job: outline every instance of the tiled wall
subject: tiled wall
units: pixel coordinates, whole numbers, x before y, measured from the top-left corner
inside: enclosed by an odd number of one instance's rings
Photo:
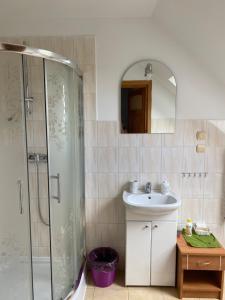
[[[183,224],[189,216],[195,220],[203,220],[207,222],[215,234],[224,242],[224,220],[225,212],[224,208],[225,164],[225,121],[195,120],[177,120],[176,134],[155,134],[149,135],[119,134],[119,124],[115,122],[86,121],[85,125],[86,147],[86,199],[87,235],[87,244],[88,250],[99,245],[116,247],[122,257],[121,267],[123,264],[125,237],[124,228],[124,208],[122,204],[122,191],[127,188],[128,180],[138,179],[143,187],[147,181],[151,181],[154,189],[159,189],[159,183],[166,178],[170,183],[173,191],[180,195],[182,200],[182,206],[179,212],[179,223]],[[197,141],[195,132],[205,130],[207,134],[206,141]],[[208,172],[207,176],[187,176],[183,178],[182,172]],[[197,143],[206,145],[206,153],[196,153],[196,147]]]
[[[96,114],[95,110],[96,104],[95,67],[95,40],[94,36],[77,36],[68,38],[56,37],[32,37],[10,38],[1,38],[1,42],[5,41],[20,44],[22,44],[24,40],[29,46],[39,48],[46,49],[60,54],[78,63],[83,73],[84,85],[84,116],[85,120],[96,120]],[[34,97],[33,110],[32,114],[28,118],[27,124],[28,144],[28,152],[46,153],[46,149],[44,97],[44,82],[42,61],[37,58],[28,58],[29,74],[29,82],[30,94]],[[31,219],[33,256],[49,256],[49,231],[47,226],[43,225],[38,215],[37,196],[37,184],[36,169],[34,164],[29,164],[30,197],[31,203]],[[48,220],[48,197],[47,174],[47,165],[42,162],[40,169],[40,187],[41,207],[43,215],[46,221]]]

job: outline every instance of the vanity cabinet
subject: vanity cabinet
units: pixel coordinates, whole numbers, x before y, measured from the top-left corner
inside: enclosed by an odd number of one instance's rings
[[[125,277],[126,285],[143,286],[175,286],[176,247],[177,222],[173,221],[133,221],[131,220],[126,222],[126,275]]]
[[[151,285],[156,286],[175,286],[175,281],[176,259],[176,250],[177,228],[177,223],[172,221],[152,221],[152,231],[151,255]]]
[[[125,282],[126,280],[126,285],[131,285],[150,286],[150,260],[151,238],[151,222],[145,222],[127,221],[126,228],[126,277]]]

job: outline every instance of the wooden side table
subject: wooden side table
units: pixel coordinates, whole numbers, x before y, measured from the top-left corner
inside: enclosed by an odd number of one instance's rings
[[[189,298],[212,298],[223,299],[224,270],[225,270],[225,248],[196,248],[188,246],[181,233],[177,240],[177,247],[178,251],[177,264],[177,284],[179,296],[180,300],[184,297]]]

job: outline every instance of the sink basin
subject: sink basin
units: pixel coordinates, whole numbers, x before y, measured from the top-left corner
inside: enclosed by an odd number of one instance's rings
[[[163,194],[155,192],[149,193],[151,194],[141,193],[135,194],[129,193],[125,190],[123,193],[123,201],[126,207],[132,210],[133,212],[141,214],[156,215],[165,215],[171,213],[176,210],[178,209],[181,204],[181,202],[179,198],[173,193]]]

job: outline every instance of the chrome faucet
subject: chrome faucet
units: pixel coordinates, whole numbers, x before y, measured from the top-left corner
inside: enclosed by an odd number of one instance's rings
[[[145,186],[145,193],[151,193],[152,187],[152,186],[151,182],[147,182]]]

